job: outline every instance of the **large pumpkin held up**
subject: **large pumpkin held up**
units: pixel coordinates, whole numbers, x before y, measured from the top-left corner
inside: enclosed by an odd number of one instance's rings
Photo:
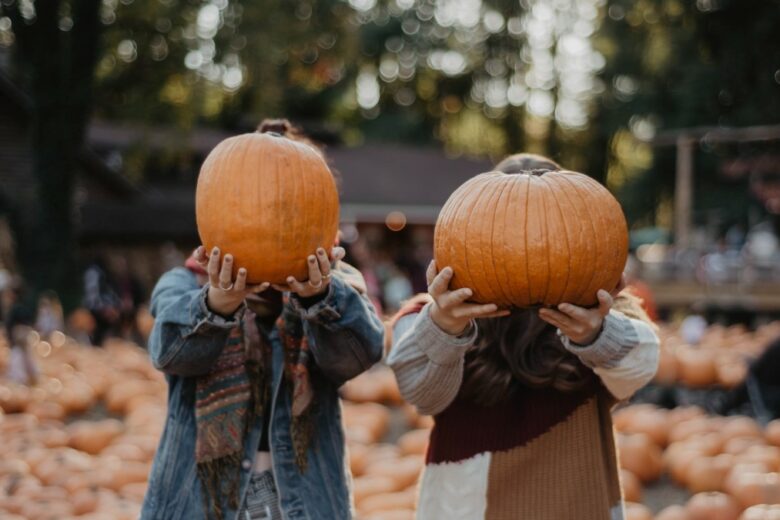
[[[434,254],[439,269],[449,265],[454,271],[453,288],[468,287],[473,289],[473,301],[523,308],[539,305],[550,306],[565,302],[589,307],[597,302],[597,290],[615,288],[621,277],[628,251],[628,237],[626,221],[619,203],[604,187],[586,175],[569,171],[535,170],[513,174],[490,172],[472,178],[457,189],[443,207],[436,224]]]
[[[218,144],[207,157],[201,169],[196,190],[196,220],[201,241],[208,251],[215,246],[235,257],[234,265],[247,268],[249,283],[285,283],[288,275],[304,281],[308,276],[306,258],[321,246],[329,252],[336,238],[339,218],[338,192],[332,174],[320,154],[310,146],[275,134],[252,133],[229,138]]]

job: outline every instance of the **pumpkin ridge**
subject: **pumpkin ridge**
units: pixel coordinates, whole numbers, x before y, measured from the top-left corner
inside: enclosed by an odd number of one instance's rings
[[[493,245],[492,237],[493,235],[496,206],[493,202],[497,194],[500,196],[500,192],[494,187],[500,184],[500,180],[497,176],[487,180],[486,187],[488,194],[487,200],[479,200],[483,218],[476,220],[481,220],[482,224],[479,234],[481,241],[479,245],[483,253],[479,256],[485,272],[485,279],[490,289],[490,295],[488,299],[490,303],[501,298],[500,283],[496,275],[495,266],[493,259]],[[488,219],[489,215],[492,209],[492,216]]]
[[[466,245],[470,244],[473,245],[473,240],[469,240],[473,234],[473,224],[476,219],[474,218],[474,211],[471,211],[465,220],[465,231]],[[488,184],[487,180],[483,178],[480,183],[479,191],[474,198],[475,205],[487,188]],[[468,285],[467,287],[473,291],[473,298],[481,301],[484,297],[484,291],[481,291],[479,288]],[[470,251],[472,249],[467,246],[465,258],[466,260],[466,272],[470,273],[472,268],[472,262],[469,261]],[[482,278],[485,278],[484,266],[481,259],[480,251],[477,249],[477,256],[480,260],[480,265],[482,268]]]
[[[558,200],[557,197],[554,197],[555,202],[559,212],[559,215],[564,225],[567,254],[567,262],[566,281],[563,289],[559,297],[564,301],[568,291],[571,278],[572,263],[571,246],[569,239],[570,230],[568,226],[569,220],[564,218],[564,213]],[[566,199],[570,206],[574,207],[570,200],[569,195],[565,190],[559,190]],[[545,178],[550,178],[553,187],[558,183],[554,180],[560,177],[545,176]],[[578,219],[577,221],[578,225],[580,222]]]
[[[494,222],[491,235],[491,259],[493,266],[493,271],[499,284],[500,295],[503,299],[502,303],[511,305],[512,297],[507,291],[506,282],[508,278],[505,266],[497,265],[495,261],[496,256],[494,250],[496,243],[500,241],[496,239],[496,228],[497,216],[500,208],[504,210],[504,217],[505,217],[508,204],[508,197],[504,202],[503,209],[501,206],[501,202],[509,186],[510,195],[513,184],[510,179],[501,178],[503,185],[498,198],[492,221]],[[501,241],[500,247],[502,248],[502,257],[507,257],[505,241]],[[506,217],[501,224],[506,228]],[[503,282],[498,277],[503,274]],[[498,272],[501,270],[503,273]]]
[[[569,253],[569,239],[560,206],[551,185],[547,181],[548,175],[540,175],[539,178],[544,186],[545,214],[545,218],[547,221],[548,242],[551,235],[557,244],[562,238],[558,236],[552,236],[550,222],[555,222],[554,230],[557,234],[563,227],[563,242],[566,246],[566,252],[564,255],[570,263],[571,259]],[[571,269],[571,264],[567,264],[566,274],[566,281],[563,286],[563,290],[556,274],[550,269],[548,273],[548,278],[547,291],[545,299],[548,301],[553,301],[560,300],[566,285],[569,280],[569,272]],[[548,265],[552,265],[551,248],[547,248]],[[551,287],[554,276],[556,294],[550,294]],[[557,208],[556,216],[551,215]]]
[[[584,179],[583,185],[584,185],[594,206],[593,214],[595,215],[601,228],[605,229],[608,239],[607,243],[610,247],[614,245],[615,239],[614,230],[609,218],[601,211],[602,207],[598,203],[599,193],[600,189],[607,190],[594,180],[589,179]],[[595,280],[598,282],[596,287],[592,289],[594,296],[600,288],[609,291],[613,288],[605,287],[609,281],[604,276],[609,276],[612,270],[617,268],[617,262],[620,258],[618,254],[613,254],[608,250],[602,252],[607,260],[607,264],[604,269],[598,271],[594,270]],[[622,266],[620,271],[622,274]]]
[[[583,197],[582,193],[579,188],[579,183],[577,183],[566,175],[568,171],[562,172],[567,183],[571,184],[573,191],[579,196],[581,204],[585,207],[586,214],[590,212],[588,210],[589,197]],[[572,303],[579,306],[587,296],[587,292],[592,284],[597,271],[594,268],[590,273],[589,281],[583,287]],[[589,224],[591,232],[590,240],[586,240],[587,243],[598,243],[597,239],[597,232],[591,219],[586,219]],[[589,253],[593,255],[593,257],[597,257],[598,249],[594,247],[595,251],[589,248]]]
[[[239,220],[244,221],[250,217],[247,214],[247,205],[241,204],[240,183],[233,183],[234,194],[236,194],[236,206],[239,210]],[[255,265],[247,266],[249,259],[243,259],[237,260],[234,252],[230,252],[234,255],[233,270],[233,275],[237,274],[238,265],[243,265],[249,274],[249,269],[253,269]],[[251,151],[255,150],[255,146],[245,146],[239,164],[247,164],[247,157]],[[230,157],[238,155],[237,151],[239,140],[234,140],[228,152]],[[255,181],[250,191],[253,195],[258,192]],[[243,229],[240,231],[243,241],[248,240],[243,235]],[[250,171],[250,174],[255,173]],[[227,251],[223,251],[225,254]]]
[[[459,205],[460,199],[455,199],[452,205],[445,204],[439,214],[434,230],[434,258],[439,257],[436,261],[437,265],[437,269],[441,269],[439,263],[443,261],[442,256],[446,259],[447,256],[454,257],[454,251],[449,243],[443,245],[442,230],[447,228],[450,223],[454,205]],[[463,189],[461,185],[455,192],[453,196]]]
[[[525,261],[526,265],[525,269],[526,279],[526,286],[528,295],[527,300],[528,306],[533,304],[531,293],[529,262],[528,233],[527,234],[528,216],[528,204],[530,193],[530,181],[525,183],[526,190],[525,191],[525,203],[523,204],[524,214],[524,226],[525,234],[524,232],[525,250]]]
[[[307,190],[310,187],[307,181],[306,176],[303,172],[308,170],[304,169],[308,166],[301,155],[296,154],[295,158],[298,164],[297,174],[290,176],[296,178],[293,182],[294,189],[292,191],[294,197],[299,194],[303,203],[307,205],[311,204]],[[290,218],[290,227],[293,240],[299,236],[298,231],[298,227],[305,229],[310,224],[308,215],[304,215],[303,218],[296,216],[298,218]],[[304,264],[306,267],[306,274],[308,274],[308,268],[307,259],[304,259]],[[286,145],[294,145],[290,140]],[[297,189],[300,183],[300,194]]]
[[[567,268],[565,271],[565,281],[563,285],[563,289],[558,289],[558,294],[550,295],[548,287],[547,297],[551,300],[560,300],[565,293],[570,278],[571,268],[571,258],[568,233],[567,221],[564,217],[563,212],[557,199],[553,184],[547,180],[551,175],[543,175],[539,177],[544,183],[547,193],[547,197],[551,198],[554,205],[557,210],[558,218],[558,222],[563,226],[563,241],[565,244],[565,256],[567,260]],[[549,278],[552,279],[552,271]],[[548,249],[548,257],[549,255],[549,247]]]
[[[542,234],[544,243],[549,245],[545,249],[547,259],[546,280],[545,286],[540,303],[541,305],[545,305],[549,298],[550,285],[552,280],[551,247],[550,248],[551,238],[555,241],[555,237],[551,237],[549,231],[548,213],[547,186],[543,179],[543,174],[535,175],[541,185],[537,187],[542,205],[542,212],[539,219],[542,224]]]
[[[444,261],[440,266],[438,262],[436,266],[438,272],[449,265],[453,270],[453,279],[451,283],[453,288],[461,288],[469,286],[470,277],[467,270],[458,269],[459,265],[465,264],[465,229],[461,229],[462,219],[459,218],[459,210],[470,198],[472,184],[477,184],[477,177],[474,177],[458,188],[455,193],[461,192],[463,196],[456,198],[453,205],[445,216],[448,220],[437,226],[440,230],[450,229],[455,225],[459,232],[454,234],[455,237],[463,240],[464,247],[457,248],[452,242],[452,237],[448,237],[447,243],[442,245],[443,250],[446,250]],[[438,235],[440,241],[443,240],[438,233],[435,233],[434,239],[435,243]],[[463,273],[458,275],[459,270]]]

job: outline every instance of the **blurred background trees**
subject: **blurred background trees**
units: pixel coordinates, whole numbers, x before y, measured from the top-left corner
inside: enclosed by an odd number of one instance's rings
[[[32,99],[36,124],[32,135],[40,197],[32,243],[20,248],[21,262],[46,287],[64,287],[72,265],[71,211],[74,157],[83,146],[85,127],[90,118],[129,125],[166,126],[184,135],[196,128],[211,127],[232,131],[249,131],[262,117],[289,116],[325,143],[351,145],[380,141],[444,146],[448,153],[497,158],[520,149],[551,155],[569,168],[587,172],[618,192],[632,222],[638,225],[668,224],[675,151],[651,146],[653,137],[667,130],[696,126],[737,126],[780,123],[780,3],[776,0],[389,0],[6,0],[0,1],[0,64]],[[745,145],[701,145],[697,150],[696,219],[711,219],[719,225],[747,224],[749,204],[760,214],[766,210],[750,201],[747,177],[723,180],[723,160],[776,151],[776,142]],[[190,151],[172,146],[152,157],[147,146],[126,151],[115,166],[136,184],[163,175],[189,160]],[[53,269],[47,267],[56,256],[63,262]]]

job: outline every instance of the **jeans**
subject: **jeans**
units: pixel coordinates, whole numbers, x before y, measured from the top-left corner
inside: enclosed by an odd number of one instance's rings
[[[252,475],[246,495],[238,517],[239,520],[281,520],[277,491],[271,471],[264,471],[266,472]]]

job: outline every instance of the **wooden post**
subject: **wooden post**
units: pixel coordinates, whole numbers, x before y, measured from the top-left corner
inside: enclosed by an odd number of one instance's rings
[[[677,138],[676,171],[674,201],[674,220],[675,244],[678,249],[683,249],[690,246],[690,237],[692,217],[694,152],[695,139],[682,135]]]

